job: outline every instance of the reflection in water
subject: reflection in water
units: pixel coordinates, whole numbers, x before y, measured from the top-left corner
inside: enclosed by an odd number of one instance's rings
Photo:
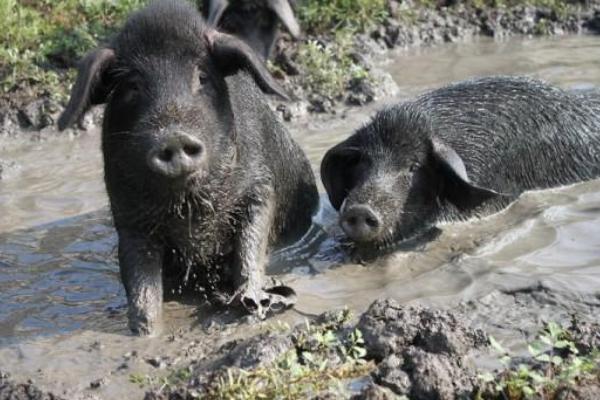
[[[295,288],[299,296],[297,311],[288,313],[285,318],[298,320],[303,316],[346,305],[360,311],[376,298],[388,296],[401,300],[445,305],[481,296],[497,288],[508,288],[538,281],[550,287],[565,288],[580,293],[595,291],[600,285],[600,180],[561,189],[527,194],[503,213],[478,221],[444,226],[441,236],[420,250],[402,252],[386,257],[371,265],[350,264],[339,251],[337,242],[324,233],[336,231],[335,214],[331,208],[323,208],[312,233],[294,248],[274,254],[271,272],[285,273],[283,279]],[[74,140],[54,139],[45,143],[19,144],[7,143],[0,150],[0,159],[16,160],[22,167],[0,183],[0,345],[83,329],[122,336],[126,331],[124,311],[125,296],[119,281],[115,253],[116,237],[111,226],[103,184],[98,135],[93,133]],[[386,66],[400,85],[402,97],[411,96],[424,90],[474,75],[527,73],[569,88],[591,87],[600,84],[600,60],[597,56],[597,37],[569,37],[560,39],[516,40],[500,43],[486,41],[404,52]],[[366,109],[351,110],[331,122],[305,122],[291,127],[293,134],[307,152],[315,171],[325,150],[342,140],[367,119],[375,106]],[[183,326],[193,324],[185,306],[169,306],[165,318]]]
[[[3,306],[0,310],[0,343],[7,340],[31,336],[45,335],[82,328],[94,328],[107,307],[117,307],[123,303],[123,292],[118,280],[115,253],[116,237],[106,210],[70,218],[29,229],[0,233],[0,302]],[[107,324],[106,320],[102,319],[102,324]]]

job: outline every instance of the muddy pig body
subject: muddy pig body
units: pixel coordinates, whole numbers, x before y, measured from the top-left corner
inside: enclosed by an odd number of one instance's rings
[[[340,211],[340,225],[358,249],[375,252],[404,239],[413,237],[442,221],[452,221],[487,215],[503,209],[526,190],[549,188],[600,177],[600,114],[593,96],[570,93],[533,79],[514,77],[488,77],[457,83],[422,95],[414,100],[392,106],[379,112],[371,121],[348,138],[328,151],[321,165],[322,179],[333,206]]]
[[[263,92],[282,93],[253,51],[240,40],[207,27],[196,10],[185,1],[156,1],[131,17],[122,30],[109,45],[90,53],[83,61],[67,107],[58,124],[62,129],[79,119],[89,104],[106,103],[102,135],[106,187],[119,240],[119,265],[128,300],[130,329],[139,334],[156,333],[160,320],[164,286],[199,285],[203,290],[227,294],[231,301],[242,302],[250,311],[263,314],[278,295],[263,289],[263,275],[269,249],[299,239],[309,227],[319,199],[308,159],[266,105]]]
[[[245,41],[260,55],[266,60],[270,57],[279,33],[279,24],[283,25],[293,38],[298,38],[300,34],[300,28],[294,14],[290,0],[203,0],[203,12],[208,22],[226,32],[234,35]]]

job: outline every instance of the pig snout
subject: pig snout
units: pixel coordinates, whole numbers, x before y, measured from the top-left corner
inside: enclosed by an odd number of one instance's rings
[[[163,137],[153,146],[149,152],[147,161],[150,169],[159,174],[169,178],[179,178],[187,176],[199,170],[205,162],[205,149],[202,141],[178,130]]]
[[[383,226],[381,217],[370,206],[361,204],[348,207],[343,210],[340,220],[341,227],[350,239],[359,242],[369,241],[377,237],[381,232]]]

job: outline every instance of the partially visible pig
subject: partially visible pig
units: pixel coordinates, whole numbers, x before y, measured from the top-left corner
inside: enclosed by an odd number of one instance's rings
[[[495,212],[504,208],[526,190],[549,188],[600,177],[600,124],[599,101],[591,94],[582,95],[563,91],[533,79],[513,77],[489,77],[457,83],[425,94],[413,100],[390,107],[376,114],[372,121],[326,153],[321,165],[322,180],[332,204],[340,213],[340,223],[347,236],[361,249],[370,253],[423,232],[440,221],[462,220]]]
[[[234,35],[240,38],[250,45],[265,61],[269,58],[273,50],[279,31],[279,21],[283,24],[292,37],[297,39],[300,34],[300,29],[289,0],[203,0],[203,12],[208,22],[223,31]]]
[[[273,302],[283,301],[288,291],[265,290],[262,277],[270,248],[295,241],[307,231],[318,202],[318,197],[313,174],[305,156],[267,106],[263,92],[284,95],[253,51],[241,40],[208,27],[196,10],[185,1],[156,1],[133,15],[111,43],[88,54],[81,64],[68,106],[58,122],[61,130],[77,121],[91,104],[106,103],[102,134],[106,186],[119,239],[119,265],[128,300],[130,329],[139,334],[150,334],[157,331],[161,313],[164,283],[171,282],[175,287],[195,284],[226,294],[252,311],[263,315]]]

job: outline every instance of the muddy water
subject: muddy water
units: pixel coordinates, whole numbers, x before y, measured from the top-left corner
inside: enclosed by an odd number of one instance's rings
[[[115,258],[116,237],[111,226],[103,184],[98,134],[93,132],[76,139],[54,139],[41,143],[0,143],[0,159],[16,161],[21,167],[10,171],[0,185],[0,367],[18,377],[33,377],[41,386],[67,393],[71,398],[87,393],[90,381],[108,376],[108,383],[96,393],[103,398],[125,398],[123,394],[143,391],[129,381],[132,374],[159,373],[143,359],[163,355],[174,365],[203,353],[213,346],[262,326],[243,322],[215,327],[205,310],[173,303],[166,304],[166,333],[154,339],[137,339],[127,334],[124,310],[125,299]],[[348,306],[360,312],[375,298],[387,296],[403,301],[448,306],[462,304],[474,321],[514,346],[543,319],[567,318],[571,311],[592,319],[600,307],[600,180],[564,188],[527,194],[503,213],[479,221],[443,226],[441,237],[420,249],[395,253],[369,266],[347,263],[334,241],[321,234],[311,235],[306,241],[275,255],[269,271],[280,273],[297,291],[300,299],[296,309],[280,317],[292,322],[334,307]],[[399,97],[408,97],[439,85],[472,76],[495,74],[529,74],[568,88],[600,87],[599,39],[594,36],[538,40],[515,40],[499,43],[485,41],[403,52],[383,64],[399,85]],[[324,151],[350,134],[353,129],[366,121],[375,106],[344,111],[334,120],[297,123],[290,129],[307,152],[316,172]],[[323,230],[335,233],[334,213],[325,205],[317,219]],[[227,312],[219,311],[217,320],[229,319]]]

